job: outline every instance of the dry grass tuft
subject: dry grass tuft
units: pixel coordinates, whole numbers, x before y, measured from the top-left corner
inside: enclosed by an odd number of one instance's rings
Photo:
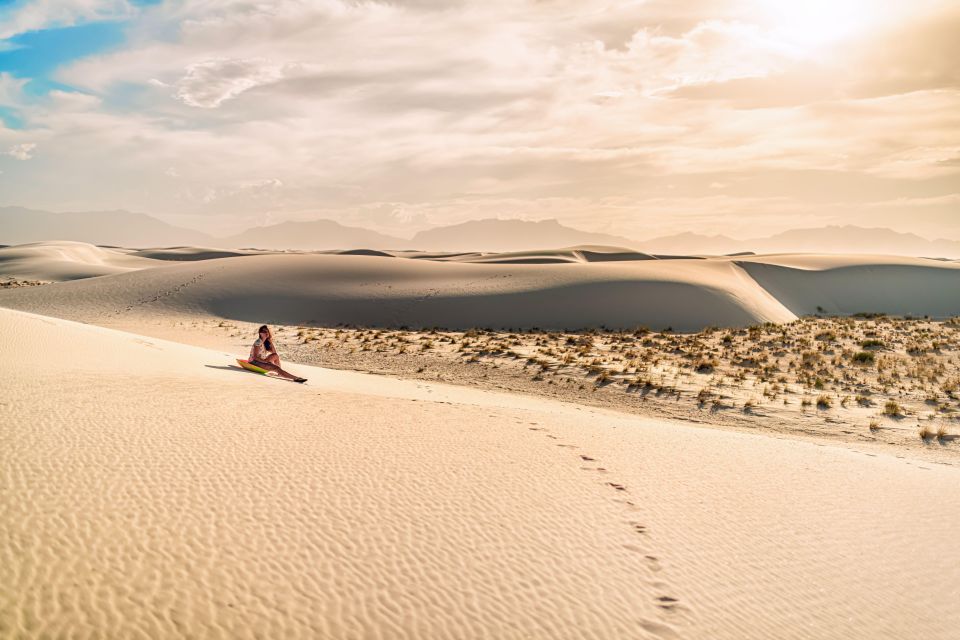
[[[938,441],[943,442],[949,434],[948,433],[946,424],[941,423],[938,428],[935,435]]]
[[[885,403],[883,411],[883,415],[894,417],[899,417],[903,416],[903,410],[899,403],[893,400],[890,400]]]

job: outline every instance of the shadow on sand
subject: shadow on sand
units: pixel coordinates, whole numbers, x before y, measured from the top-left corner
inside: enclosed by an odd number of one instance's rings
[[[207,364],[203,366],[208,368],[224,370],[237,372],[254,375],[262,376],[271,379],[276,380],[291,381],[274,374],[262,374],[252,371],[243,368],[235,365],[226,365],[228,366]]]

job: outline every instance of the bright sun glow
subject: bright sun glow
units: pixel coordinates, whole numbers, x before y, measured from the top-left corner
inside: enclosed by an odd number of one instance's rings
[[[816,49],[864,32],[877,22],[883,5],[869,0],[755,0],[758,12],[758,22],[768,25],[773,33],[808,53],[815,53]]]

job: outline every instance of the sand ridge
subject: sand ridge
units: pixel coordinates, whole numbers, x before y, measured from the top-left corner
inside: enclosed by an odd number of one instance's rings
[[[102,321],[106,317],[205,317],[289,325],[476,328],[575,330],[600,327],[630,329],[639,326],[688,332],[711,326],[725,327],[788,322],[812,313],[845,314],[880,311],[891,314],[944,317],[960,314],[960,264],[933,260],[879,256],[769,256],[655,259],[638,253],[626,260],[618,248],[577,247],[562,251],[519,254],[475,254],[439,259],[391,258],[359,251],[342,254],[279,253],[218,257],[208,249],[168,248],[166,260],[110,254],[112,260],[145,260],[152,266],[96,279],[60,284],[51,288],[0,292],[0,305],[73,319]],[[50,271],[50,257],[41,252],[29,261],[35,273]],[[99,257],[107,249],[93,247]],[[585,258],[589,254],[613,259]]]
[[[59,285],[35,296],[0,294],[0,305],[84,320],[112,314],[138,313],[206,316],[284,324],[376,324],[462,328],[477,326],[530,327],[651,326],[693,330],[708,324],[737,325],[793,319],[792,314],[749,279],[737,274],[738,266],[722,261],[685,260],[554,264],[467,264],[348,255],[263,255],[173,264],[114,277],[109,281],[97,280]]]

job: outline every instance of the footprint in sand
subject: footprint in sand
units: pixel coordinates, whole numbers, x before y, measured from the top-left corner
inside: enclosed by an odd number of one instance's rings
[[[636,532],[642,534],[646,533],[647,529],[646,525],[636,522],[630,522],[630,524]]]
[[[659,638],[670,640],[680,637],[677,632],[667,625],[661,623],[645,620],[641,620],[640,625],[645,631]]]
[[[662,566],[656,556],[649,555],[645,555],[644,560],[648,567],[651,571],[658,572],[662,570]]]
[[[670,596],[659,596],[657,599],[658,603],[657,606],[667,611],[673,611],[679,607],[679,600]]]

